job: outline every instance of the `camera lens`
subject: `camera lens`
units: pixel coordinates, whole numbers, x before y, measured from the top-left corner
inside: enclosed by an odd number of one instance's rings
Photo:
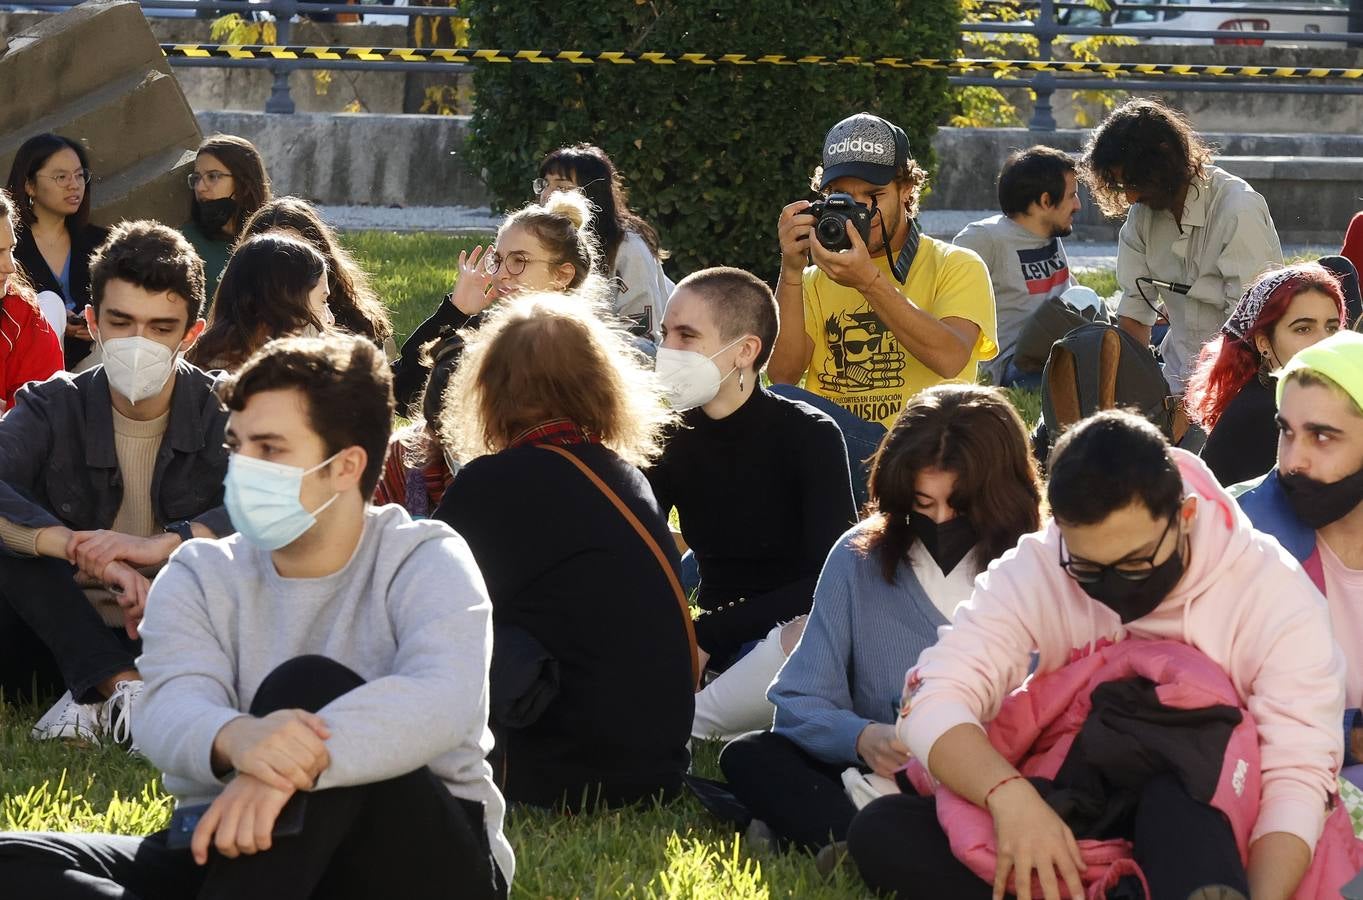
[[[824,247],[833,247],[845,241],[846,233],[845,218],[835,215],[826,215],[818,221],[815,229],[817,238]]]

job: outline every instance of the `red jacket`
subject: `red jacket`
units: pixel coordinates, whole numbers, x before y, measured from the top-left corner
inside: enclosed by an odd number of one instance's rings
[[[2,412],[13,405],[15,392],[27,382],[45,380],[63,368],[64,362],[61,340],[36,307],[17,294],[11,293],[0,299],[0,400],[4,405]]]
[[[1219,704],[1239,708],[1244,718],[1231,733],[1212,804],[1228,817],[1243,859],[1247,860],[1249,840],[1259,809],[1260,771],[1257,724],[1240,702],[1227,676],[1208,658],[1190,646],[1178,642],[1131,639],[1114,644],[1100,643],[1098,649],[1051,673],[1036,678],[1009,696],[986,730],[992,746],[1027,777],[1055,778],[1089,713],[1093,689],[1105,682],[1141,675],[1156,684],[1162,706],[1191,710]],[[955,855],[985,881],[993,881],[997,855],[991,814],[940,785],[935,785],[916,759],[905,773],[921,792],[935,788],[938,815]],[[1296,900],[1335,897],[1363,866],[1363,842],[1356,840],[1344,805],[1337,803],[1314,850],[1312,864],[1293,896]],[[1125,874],[1140,875],[1127,840],[1078,841],[1086,866],[1082,877],[1088,897],[1101,897]],[[1033,896],[1039,896],[1040,884],[1034,877]]]

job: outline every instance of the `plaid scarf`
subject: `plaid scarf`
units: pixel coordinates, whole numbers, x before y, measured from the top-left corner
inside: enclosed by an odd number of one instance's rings
[[[507,449],[528,445],[545,443],[566,446],[588,443],[601,444],[600,437],[589,432],[567,418],[559,418],[547,421],[524,431],[511,440]]]

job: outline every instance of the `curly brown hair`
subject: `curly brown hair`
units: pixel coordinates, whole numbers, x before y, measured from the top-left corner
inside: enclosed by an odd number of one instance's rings
[[[1155,100],[1135,98],[1117,108],[1093,132],[1086,146],[1081,166],[1082,175],[1101,211],[1109,217],[1123,217],[1130,205],[1126,197],[1127,190],[1138,191],[1141,202],[1153,209],[1181,212],[1177,207],[1179,198],[1213,160],[1213,149],[1201,139],[1185,116]]]

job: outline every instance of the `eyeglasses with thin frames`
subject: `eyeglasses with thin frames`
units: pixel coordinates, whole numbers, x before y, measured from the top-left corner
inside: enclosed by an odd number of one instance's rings
[[[1102,580],[1108,571],[1113,571],[1122,579],[1133,582],[1143,581],[1149,578],[1154,570],[1154,560],[1159,553],[1178,518],[1178,510],[1169,520],[1156,545],[1153,553],[1146,557],[1124,559],[1115,563],[1104,565],[1071,556],[1066,559],[1064,542],[1062,537],[1058,551],[1059,563],[1071,578],[1080,583],[1091,584]]]
[[[197,172],[190,173],[187,177],[187,181],[191,190],[196,189],[201,180],[206,182],[210,188],[214,188],[224,178],[231,179],[233,176],[229,173],[216,170],[211,170],[201,174]]]
[[[52,174],[35,173],[35,176],[49,180],[62,188],[68,188],[74,185],[78,180],[87,186],[93,178],[92,173],[88,170],[82,169],[75,172]]]
[[[528,264],[533,263],[544,263],[553,265],[554,261],[550,259],[532,258],[519,253],[513,253],[505,257],[493,250],[485,256],[483,266],[485,272],[490,275],[496,275],[504,266],[508,274],[515,276],[523,274]]]

